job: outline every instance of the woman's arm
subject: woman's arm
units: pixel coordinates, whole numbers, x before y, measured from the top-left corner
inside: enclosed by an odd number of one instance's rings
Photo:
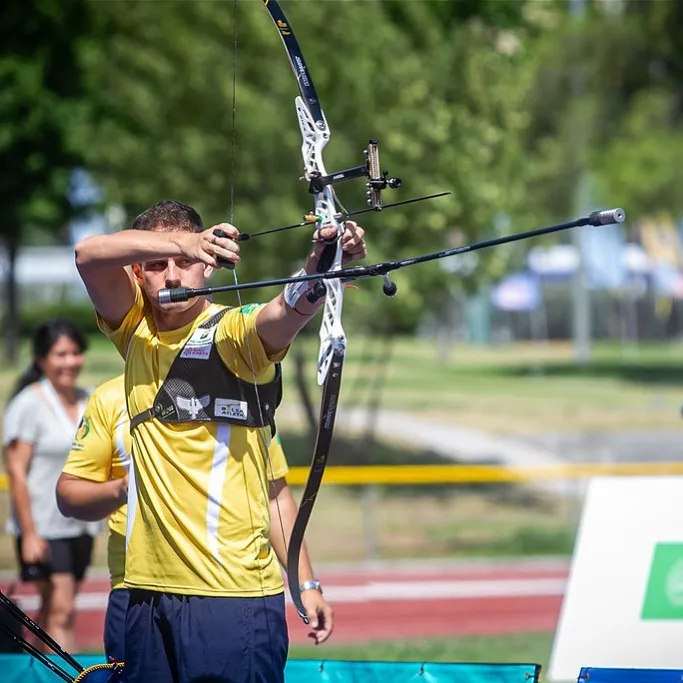
[[[33,453],[33,445],[15,438],[6,447],[7,472],[10,484],[10,493],[20,529],[22,540],[21,552],[23,561],[27,563],[36,563],[44,560],[47,550],[47,543],[37,534],[31,510],[31,503],[28,488],[28,472]]]

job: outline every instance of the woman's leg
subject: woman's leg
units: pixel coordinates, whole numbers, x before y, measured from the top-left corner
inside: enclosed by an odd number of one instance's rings
[[[75,598],[77,590],[76,582],[72,574],[66,573],[53,573],[50,578],[52,586],[51,597],[47,616],[46,631],[66,650],[72,653],[74,644]]]
[[[40,579],[32,582],[35,586],[40,597],[40,605],[38,613],[35,620],[38,625],[49,633],[48,626],[48,617],[51,607],[53,587],[50,579]],[[40,640],[32,634],[29,637],[30,642],[42,652],[52,653],[52,649],[48,647]]]

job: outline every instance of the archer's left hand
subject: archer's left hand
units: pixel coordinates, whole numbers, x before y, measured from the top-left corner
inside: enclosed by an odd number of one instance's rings
[[[301,598],[306,611],[306,615],[312,630],[308,634],[310,638],[314,640],[316,645],[323,643],[330,637],[333,629],[333,611],[320,592],[314,589],[301,592]]]
[[[364,236],[365,230],[353,221],[348,220],[343,223],[344,231],[340,239],[343,252],[343,263],[348,263],[365,258],[367,254],[367,250]],[[315,244],[314,256],[319,257],[330,240],[335,240],[337,233],[336,227],[329,226],[324,228],[316,230],[313,237]]]

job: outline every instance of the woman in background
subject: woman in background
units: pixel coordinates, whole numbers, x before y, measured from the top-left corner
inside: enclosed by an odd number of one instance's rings
[[[84,334],[69,319],[56,319],[42,323],[33,336],[33,362],[19,379],[4,416],[3,437],[12,508],[8,530],[16,535],[16,545],[22,582],[34,582],[42,600],[37,623],[68,651],[72,651],[76,595],[91,559],[94,525],[62,516],[57,507],[55,488],[77,430],[84,438],[89,428],[87,422],[81,422],[88,392],[76,384],[82,368],[87,344]]]

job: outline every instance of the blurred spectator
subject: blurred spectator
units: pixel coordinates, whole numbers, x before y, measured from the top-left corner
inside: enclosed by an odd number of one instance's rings
[[[55,488],[76,431],[88,431],[88,424],[82,420],[88,392],[76,384],[82,368],[87,341],[82,332],[69,319],[56,319],[42,323],[33,336],[33,361],[18,381],[4,416],[3,441],[9,478],[12,512],[8,521],[8,531],[16,535],[16,545],[22,581],[34,583],[42,600],[37,622],[68,651],[72,648],[76,595],[90,561],[96,528],[93,524],[64,517],[57,508]]]

